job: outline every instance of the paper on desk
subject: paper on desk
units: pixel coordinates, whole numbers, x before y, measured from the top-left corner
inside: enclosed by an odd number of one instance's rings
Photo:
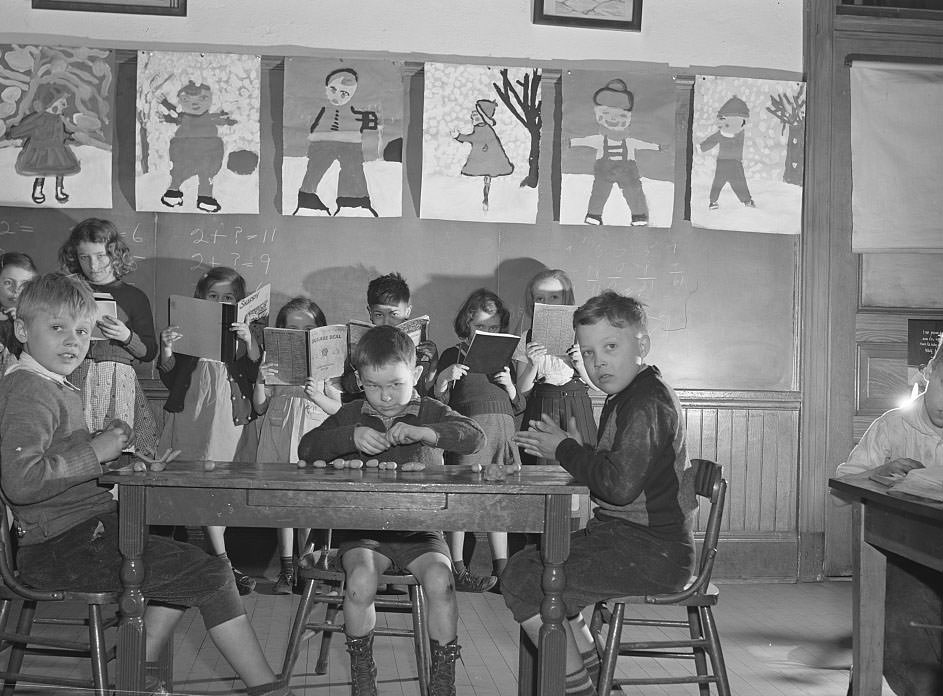
[[[895,484],[887,492],[892,495],[899,495],[904,494],[932,500],[938,502],[943,502],[943,465],[932,465],[927,467],[911,469],[903,480]]]

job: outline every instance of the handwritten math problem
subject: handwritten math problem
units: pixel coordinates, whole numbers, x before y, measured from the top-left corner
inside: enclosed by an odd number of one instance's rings
[[[229,266],[237,270],[248,269],[260,269],[265,276],[269,276],[272,260],[272,255],[263,249],[274,244],[278,236],[277,228],[266,228],[256,231],[237,226],[228,229],[221,225],[214,229],[194,228],[189,232],[190,242],[197,249],[191,250],[189,257],[193,263],[190,270],[221,265]]]

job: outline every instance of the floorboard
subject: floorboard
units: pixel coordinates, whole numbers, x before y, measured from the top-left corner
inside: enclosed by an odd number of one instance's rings
[[[720,601],[715,613],[734,694],[757,696],[832,696],[846,692],[851,644],[851,583],[844,581],[797,584],[720,584]],[[464,658],[457,666],[457,693],[461,696],[515,696],[517,687],[517,627],[498,594],[460,594],[459,638]],[[174,636],[175,694],[224,696],[244,692],[242,684],[208,638],[197,612],[187,611]],[[280,668],[287,642],[287,633],[299,597],[271,594],[271,582],[260,579],[257,591],[245,599],[246,608],[267,657],[276,670]],[[316,637],[305,644],[290,683],[296,696],[347,696],[350,692],[348,664],[342,635],[333,636],[327,675],[314,674],[320,639]],[[376,638],[375,655],[379,670],[379,692],[384,696],[418,696],[419,692],[411,638]],[[618,671],[626,676],[671,674],[690,665],[663,660],[642,662],[623,658]],[[26,666],[48,672],[83,675],[89,671],[86,662],[27,655]],[[698,690],[692,685],[627,688],[625,694],[633,696],[694,696]],[[19,696],[62,694],[66,691],[20,683],[15,692]],[[380,614],[379,620],[394,625],[409,625],[409,614]],[[650,616],[664,616],[673,610],[665,607],[633,608]],[[43,606],[42,615],[61,615],[66,608]],[[85,692],[71,691],[68,696],[80,696]]]

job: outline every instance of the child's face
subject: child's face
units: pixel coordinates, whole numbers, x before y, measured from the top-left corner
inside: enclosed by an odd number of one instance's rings
[[[221,281],[215,283],[208,288],[205,299],[220,303],[235,304],[238,300],[236,290],[232,282],[228,281]]]
[[[384,325],[397,326],[410,317],[411,309],[411,305],[405,302],[401,302],[396,304],[390,305],[382,304],[368,305],[367,308],[371,322],[376,326],[386,326]]]
[[[212,104],[212,93],[208,90],[202,90],[194,94],[182,92],[178,94],[179,111],[194,115],[201,115],[208,112]]]
[[[535,303],[554,305],[564,304],[565,289],[562,282],[555,278],[546,278],[536,283],[533,287],[532,292]]]
[[[496,333],[501,332],[501,324],[500,319],[497,314],[492,314],[479,310],[469,323],[469,339],[473,336],[476,331]]]
[[[349,102],[355,94],[358,86],[356,82],[349,84],[344,84],[345,81],[350,81],[350,76],[346,75],[339,75],[329,81],[325,88],[325,93],[327,98],[330,103],[336,106],[341,106]]]
[[[630,110],[614,106],[594,105],[594,113],[597,124],[604,129],[612,131],[624,131],[629,128],[632,118],[632,113]]]
[[[650,338],[636,326],[617,327],[603,319],[597,323],[589,325],[577,325],[576,336],[587,372],[592,382],[607,394],[618,394],[631,383],[641,368],[642,363],[650,348]]]
[[[54,373],[63,376],[68,376],[77,368],[85,357],[88,350],[93,323],[93,317],[73,317],[66,313],[52,313],[46,310],[40,310],[28,323],[18,318],[14,324],[16,337],[25,344],[25,350],[42,366]]]
[[[0,309],[7,310],[15,307],[19,296],[25,283],[36,277],[35,273],[29,270],[16,266],[6,266],[0,272]]]
[[[421,366],[410,366],[400,360],[379,367],[363,366],[358,371],[358,380],[362,387],[367,402],[383,415],[389,417],[399,415],[411,400],[414,388],[422,371]]]
[[[94,284],[106,284],[116,280],[112,259],[107,250],[105,243],[101,242],[81,241],[76,248],[76,256],[83,274],[88,281]]]
[[[287,313],[285,327],[289,329],[304,330],[306,331],[318,327],[315,317],[309,312],[302,310],[296,310]]]
[[[927,375],[928,383],[925,393],[924,400],[924,406],[931,423],[937,427],[943,427],[943,363],[940,363]]]
[[[68,99],[66,96],[62,96],[54,101],[45,108],[46,112],[57,115],[60,115],[65,109],[68,103]]]

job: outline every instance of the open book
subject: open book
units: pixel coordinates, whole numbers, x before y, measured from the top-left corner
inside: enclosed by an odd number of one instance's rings
[[[177,353],[226,362],[235,359],[237,340],[230,326],[235,322],[254,323],[267,322],[270,303],[270,285],[266,284],[236,304],[231,304],[172,294],[168,300],[169,324],[180,327],[181,338],[174,343],[173,350]]]
[[[427,332],[430,319],[428,315],[424,315],[419,317],[407,319],[396,327],[408,334],[417,348],[419,343],[427,339]],[[348,324],[348,332],[349,350],[352,352],[364,334],[375,326],[371,323],[359,320],[351,320]]]
[[[265,327],[264,332],[264,341],[267,361],[277,363],[278,371],[276,375],[267,379],[266,385],[302,385],[308,377],[325,380],[343,375],[347,356],[348,338],[347,325],[340,324],[304,330]]]
[[[462,363],[468,366],[470,372],[482,373],[490,375],[500,372],[508,365],[520,341],[520,336],[512,334],[475,331],[467,351],[462,359]]]
[[[98,310],[98,314],[90,338],[92,340],[108,340],[102,333],[97,322],[107,315],[118,320],[117,307],[116,301],[110,293],[95,292],[94,297]]]
[[[910,469],[905,475],[890,483],[888,494],[898,496],[911,496],[943,504],[943,465],[932,465],[927,467]],[[872,474],[871,479],[878,480]]]
[[[551,305],[535,303],[533,313],[533,318],[531,334],[531,341],[542,344],[550,355],[565,356],[570,347],[575,343],[575,332],[573,328],[573,316],[577,308],[577,305]]]
[[[255,291],[251,293],[237,303],[237,315],[236,321],[247,323],[262,323],[267,324],[270,313],[270,304],[271,288],[270,284],[265,284]]]

